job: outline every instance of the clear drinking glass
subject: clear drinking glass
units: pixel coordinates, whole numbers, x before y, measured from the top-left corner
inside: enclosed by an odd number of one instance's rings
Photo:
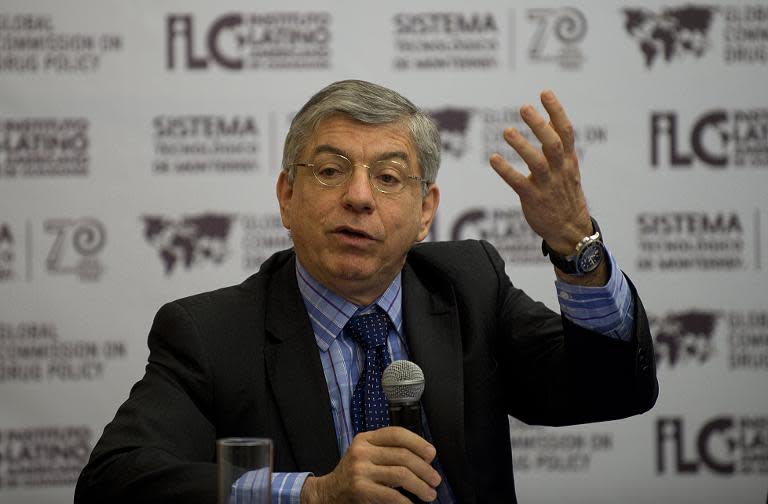
[[[272,443],[270,439],[264,438],[225,438],[216,440],[218,479],[218,504],[227,504],[234,502],[235,492],[248,496],[247,502],[258,504],[269,504],[271,497]],[[232,487],[238,481],[237,488]]]

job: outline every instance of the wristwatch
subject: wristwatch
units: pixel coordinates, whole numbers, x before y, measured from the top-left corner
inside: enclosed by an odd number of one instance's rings
[[[605,257],[605,249],[603,244],[602,237],[599,227],[595,219],[590,217],[593,228],[593,234],[587,236],[581,239],[576,246],[574,255],[565,256],[560,255],[549,247],[546,241],[542,241],[542,251],[545,256],[549,256],[550,260],[558,269],[567,274],[577,276],[582,276],[595,270],[601,264]]]

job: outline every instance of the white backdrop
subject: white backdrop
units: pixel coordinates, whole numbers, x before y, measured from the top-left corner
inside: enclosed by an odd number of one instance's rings
[[[523,503],[684,503],[764,503],[768,485],[768,9],[766,1],[704,3],[615,2],[463,2],[455,1],[325,2],[215,2],[79,0],[69,2],[4,0],[0,8],[0,502],[70,502],[75,480],[98,436],[143,370],[147,355],[146,335],[156,308],[170,299],[242,281],[272,252],[290,245],[277,217],[274,189],[287,122],[310,95],[335,79],[360,78],[391,86],[436,115],[446,144],[439,180],[443,198],[432,239],[487,238],[501,250],[514,283],[556,308],[551,265],[539,254],[539,241],[523,223],[516,197],[488,167],[488,154],[502,148],[501,129],[519,123],[516,110],[546,87],[557,91],[576,127],[586,193],[611,249],[638,287],[653,323],[662,395],[652,412],[630,420],[550,430],[511,422],[518,496]]]

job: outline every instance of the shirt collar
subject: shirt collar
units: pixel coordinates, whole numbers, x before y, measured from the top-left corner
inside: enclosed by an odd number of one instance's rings
[[[347,300],[331,291],[311,276],[297,258],[296,263],[296,274],[298,284],[319,348],[325,352],[338,336],[350,318],[355,315],[371,312],[376,307],[388,315],[399,335],[402,336],[402,306],[401,273],[399,273],[383,293],[372,304],[365,306],[360,306]]]

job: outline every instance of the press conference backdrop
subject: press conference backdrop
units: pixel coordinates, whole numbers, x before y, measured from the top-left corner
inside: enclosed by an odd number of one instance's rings
[[[76,0],[70,2],[3,0],[0,17],[0,502],[70,503],[74,483],[100,433],[143,370],[147,355],[146,337],[154,313],[162,303],[182,296],[242,281],[273,252],[291,246],[274,201],[282,141],[293,113],[317,90],[336,79],[361,78],[393,87],[433,113],[443,135],[444,151],[439,183],[444,196],[430,240],[485,238],[499,249],[515,284],[557,309],[551,264],[540,254],[540,242],[524,221],[517,197],[491,170],[486,159],[496,150],[516,159],[500,136],[504,126],[522,126],[517,111],[546,87],[557,91],[574,123],[586,194],[612,251],[640,290],[653,327],[661,387],[659,402],[649,414],[622,421],[554,429],[509,422],[519,499],[525,503],[764,503],[768,486],[768,6],[765,1],[697,2],[472,2],[450,1],[327,2],[293,1],[248,2]]]

